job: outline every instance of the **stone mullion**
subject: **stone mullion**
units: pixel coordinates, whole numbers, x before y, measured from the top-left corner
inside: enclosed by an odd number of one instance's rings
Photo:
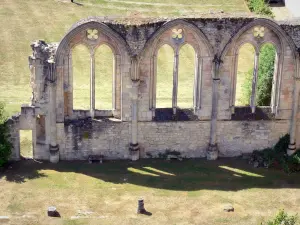
[[[156,99],[156,92],[157,74],[157,56],[155,55],[153,55],[151,65],[151,73],[150,80],[151,78],[150,98],[150,109],[152,112],[152,117],[155,117]]]
[[[200,100],[201,96],[200,91],[201,91],[201,87],[202,73],[202,58],[197,54],[195,58],[195,70],[194,87],[194,94],[193,98],[194,102],[194,111],[195,113],[198,109],[199,110],[201,104]]]
[[[72,113],[73,111],[73,71],[72,56],[72,52],[71,50],[68,56],[68,79],[67,83],[68,87],[67,91],[68,95],[67,110],[67,115],[70,116],[74,113]]]
[[[259,53],[256,53],[254,61],[254,67],[252,83],[252,92],[250,102],[251,109],[252,113],[255,113],[256,105],[256,95],[257,83],[258,75],[259,57]]]
[[[274,67],[274,71],[272,81],[272,85],[271,100],[270,104],[272,113],[275,113],[276,109],[276,100],[277,96],[276,95],[278,79],[278,60],[279,55],[277,53],[275,57]]]
[[[173,114],[176,114],[177,106],[177,101],[178,85],[178,74],[179,60],[178,47],[175,51],[174,59],[173,72],[173,89],[172,102]]]
[[[117,87],[116,80],[116,72],[117,70],[116,65],[120,64],[119,63],[119,56],[115,55],[114,54],[113,65],[113,75],[112,73],[113,78],[112,81],[113,79],[112,90],[112,109],[113,111],[116,110],[116,85]]]
[[[276,93],[275,92],[276,96],[276,100],[275,113],[277,116],[278,112],[278,111],[280,103],[280,94],[282,79],[283,66],[284,58],[283,54],[279,53],[278,56],[279,60],[278,67],[278,74],[277,78]]]
[[[95,110],[95,60],[94,49],[91,49],[90,57],[91,57],[90,74],[90,114],[92,118],[94,118]]]
[[[232,78],[231,95],[231,104],[230,102],[231,113],[234,114],[235,105],[236,93],[236,87],[238,71],[238,53],[236,53],[233,57],[233,63],[234,65],[232,74]]]
[[[115,70],[113,76],[114,81],[113,82],[113,114],[114,116],[118,114],[121,116],[121,100],[122,96],[121,91],[122,91],[121,80],[122,69],[121,60],[121,56],[117,54],[115,56],[115,64],[114,66]]]

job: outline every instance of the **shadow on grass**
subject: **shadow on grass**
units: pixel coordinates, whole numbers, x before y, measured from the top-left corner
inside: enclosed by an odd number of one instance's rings
[[[83,6],[83,4],[75,2],[76,1],[70,2],[79,6]]]
[[[30,170],[30,172],[25,169],[27,165],[37,165],[37,162],[33,160],[25,159],[21,160],[23,161],[13,163],[11,162],[5,165],[4,170],[4,172],[0,172],[0,179],[2,179],[5,175],[6,180],[10,182],[22,183],[26,182],[26,180],[36,179],[42,177],[46,177],[46,175],[37,170]]]
[[[244,160],[240,159],[232,158],[230,159],[221,159],[214,161],[208,161],[204,159],[189,159],[181,162],[177,161],[167,161],[159,159],[146,159],[134,162],[124,160],[116,161],[109,161],[102,164],[89,164],[85,161],[62,161],[57,164],[52,164],[48,162],[39,163],[31,160],[22,161],[14,163],[11,168],[2,173],[0,177],[12,182],[26,182],[26,179],[34,179],[47,176],[39,170],[53,170],[59,172],[72,172],[82,174],[108,182],[119,184],[125,183],[154,188],[172,190],[193,191],[205,189],[212,190],[234,191],[251,188],[269,188],[273,189],[280,188],[299,188],[300,184],[299,173],[289,175],[281,171],[261,168],[255,169]]]

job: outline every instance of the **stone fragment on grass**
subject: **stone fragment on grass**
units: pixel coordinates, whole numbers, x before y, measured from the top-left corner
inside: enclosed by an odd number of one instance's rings
[[[48,211],[47,212],[49,217],[60,217],[60,215],[58,211],[57,212],[56,207],[52,206],[50,206],[49,208],[48,206]]]
[[[169,154],[168,156],[167,154],[167,160],[169,161],[173,159],[174,161],[174,159],[177,160],[182,161],[182,157],[178,155],[173,154]]]
[[[223,209],[224,211],[229,212],[234,212],[234,209],[232,205],[228,204],[229,205],[225,205]]]
[[[0,223],[7,222],[9,221],[9,217],[7,216],[0,216]]]

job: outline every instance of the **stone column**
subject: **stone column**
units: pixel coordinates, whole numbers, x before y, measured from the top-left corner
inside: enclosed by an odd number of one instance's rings
[[[173,112],[174,116],[176,114],[177,106],[177,100],[178,84],[178,72],[179,62],[178,47],[175,51],[174,59],[173,72],[173,89],[172,104]]]
[[[292,155],[296,150],[296,134],[297,120],[298,104],[299,98],[300,82],[300,78],[296,78],[294,83],[293,102],[292,114],[290,126],[290,142],[288,147],[287,152],[288,155]]]
[[[214,67],[213,77],[212,90],[212,105],[211,122],[210,139],[208,148],[207,153],[207,159],[210,160],[216,160],[218,157],[218,148],[216,138],[217,140],[217,119],[218,107],[219,85],[220,81],[219,74],[219,69],[221,62],[221,60],[215,56],[214,61],[213,59]]]
[[[49,89],[50,93],[49,94],[49,106],[48,111],[50,119],[50,143],[49,147],[50,155],[50,162],[55,163],[57,163],[59,160],[59,147],[57,143],[57,138],[56,119],[56,86],[55,82],[51,83],[50,82]]]
[[[138,160],[140,154],[139,150],[140,150],[138,142],[138,89],[140,81],[139,80],[139,70],[138,72],[139,66],[139,60],[138,56],[133,56],[131,59],[131,71],[130,69],[131,74],[130,74],[132,82],[131,95],[131,140],[129,149],[130,151],[131,159],[134,161]]]
[[[250,102],[251,109],[252,113],[255,113],[256,103],[255,105],[256,99],[256,95],[257,81],[258,73],[259,53],[256,53],[254,63],[253,77],[252,84],[252,92]]]
[[[132,117],[131,120],[131,141],[130,145],[131,159],[134,161],[139,159],[139,153],[138,134],[138,92],[139,80],[135,81],[132,81],[131,104]]]
[[[94,118],[95,110],[95,62],[94,49],[91,49],[90,55],[91,59],[90,72],[90,114],[92,118]]]

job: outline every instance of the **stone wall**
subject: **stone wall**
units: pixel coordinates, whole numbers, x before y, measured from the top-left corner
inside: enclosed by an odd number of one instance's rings
[[[276,22],[268,19],[251,17],[234,17],[223,14],[222,17],[166,19],[143,19],[131,21],[114,20],[109,18],[93,17],[82,20],[75,24],[58,45],[37,41],[32,45],[33,53],[29,61],[33,78],[33,98],[31,107],[22,107],[21,115],[11,120],[11,130],[15,149],[11,158],[19,159],[19,129],[33,129],[34,158],[58,162],[58,157],[63,160],[87,159],[89,155],[102,154],[107,158],[121,159],[131,157],[129,149],[134,151],[139,149],[141,157],[156,157],[168,150],[176,150],[186,157],[205,157],[209,149],[219,150],[219,156],[235,156],[274,145],[281,136],[287,133],[291,134],[290,146],[300,146],[299,121],[300,59],[299,55],[300,41],[300,23],[296,21]],[[236,116],[235,98],[238,54],[239,47],[246,42],[252,44],[256,50],[256,57],[259,57],[259,50],[264,43],[272,43],[278,51],[272,91],[272,104],[266,108],[271,115],[258,115],[258,111],[243,117]],[[93,80],[95,75],[94,52],[103,43],[111,47],[115,57],[114,92],[114,108],[108,111],[92,108],[85,111],[73,110],[72,47],[82,43],[89,48],[91,63],[91,88],[92,102],[95,101]],[[173,92],[172,107],[166,110],[172,114],[168,119],[157,121],[156,94],[156,61],[157,51],[164,44],[168,44],[174,51],[173,88],[176,90],[178,71],[178,55],[181,47],[185,44],[190,44],[195,50],[195,65],[194,104],[192,109],[188,109],[193,115],[183,119],[174,112],[182,110],[176,106],[176,91]],[[92,31],[98,35],[89,36],[87,31]],[[260,35],[255,35],[255,29],[260,29]],[[255,111],[255,101],[250,108]],[[176,33],[181,32],[180,39]]]
[[[103,121],[86,119],[88,120],[77,120],[67,122],[64,127],[64,133],[59,135],[63,139],[60,154],[60,159],[65,160],[86,160],[89,155],[104,155],[106,159],[129,159],[129,145],[131,128],[130,123],[126,122],[114,121],[109,120]],[[141,150],[140,154],[142,158],[155,157],[159,157],[160,154],[164,154],[167,150],[180,152],[183,157],[190,158],[199,158],[206,157],[207,146],[209,142],[210,128],[210,121],[182,121],[180,122],[140,122],[138,130],[138,139]],[[289,122],[284,119],[279,121],[219,121],[218,126],[218,145],[221,157],[239,156],[245,153],[249,153],[256,149],[260,149],[273,146],[278,141],[280,137],[288,133],[289,127]],[[37,152],[47,152],[44,145],[37,145]],[[42,155],[36,154],[36,158],[41,159],[47,159],[48,155]]]
[[[87,159],[89,155],[98,155],[102,154],[107,158],[115,159],[128,158],[129,153],[128,148],[129,148],[130,132],[130,123],[105,119],[106,120],[96,120],[85,119],[79,120],[69,121],[65,123],[63,136],[60,138],[63,138],[61,147],[60,156],[61,160],[82,160]]]

